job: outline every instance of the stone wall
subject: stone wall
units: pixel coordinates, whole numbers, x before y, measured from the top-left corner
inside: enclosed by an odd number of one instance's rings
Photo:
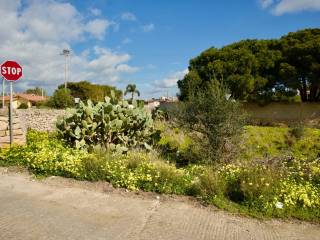
[[[55,125],[58,116],[61,116],[65,114],[65,110],[47,109],[35,109],[32,108],[28,109],[17,109],[16,111],[17,115],[23,124],[23,128],[25,132],[29,128],[41,131],[52,131],[55,129]]]
[[[255,103],[244,103],[244,109],[246,110],[253,122],[272,123],[283,123],[289,125],[295,123],[303,122],[304,124],[316,127],[320,127],[320,103],[310,103],[271,103],[264,106],[260,106]]]
[[[8,111],[6,110],[1,110],[0,113],[0,147],[6,147],[10,146],[10,141],[9,122]],[[13,128],[13,144],[23,145],[26,142],[25,133],[22,127],[21,121],[18,117],[14,111],[13,116],[13,122],[12,120]]]

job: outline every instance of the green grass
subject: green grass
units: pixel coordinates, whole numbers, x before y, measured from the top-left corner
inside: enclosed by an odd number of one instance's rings
[[[304,128],[303,136],[298,139],[290,133],[291,128],[283,127],[266,127],[250,126],[246,126],[241,147],[242,150],[241,155],[242,158],[250,160],[258,158],[281,157],[285,155],[289,155],[298,158],[316,158],[320,156],[320,129],[308,128]]]

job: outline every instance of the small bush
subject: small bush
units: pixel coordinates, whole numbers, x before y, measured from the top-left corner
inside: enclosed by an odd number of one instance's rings
[[[301,139],[303,137],[304,133],[304,126],[301,124],[299,124],[291,128],[289,132],[290,132],[291,136],[295,137],[297,139]]]
[[[23,102],[19,105],[18,109],[28,109],[29,107],[27,103]]]
[[[199,189],[199,195],[200,195],[205,198],[203,199],[208,199],[219,196],[220,197],[225,197],[227,190],[227,183],[224,178],[220,175],[218,171],[213,169],[208,169],[210,170],[205,171],[205,173],[199,176],[199,180],[194,183],[197,188]]]
[[[215,81],[212,81],[205,92],[196,92],[189,96],[186,102],[181,103],[180,110],[176,114],[177,118],[181,124],[188,128],[191,132],[196,132],[195,137],[195,143],[199,143],[199,148],[201,148],[199,159],[212,163],[232,159],[235,154],[236,156],[239,137],[244,123],[244,117],[240,109],[239,103],[226,97],[226,90]]]
[[[47,101],[40,101],[36,103],[36,107],[40,109],[45,108],[49,108],[50,106],[50,100],[45,100]]]
[[[71,91],[68,89],[63,88],[55,90],[55,91],[52,97],[51,96],[48,102],[48,105],[51,107],[59,109],[64,109],[69,107],[73,107],[75,104],[74,99],[71,94]]]
[[[158,121],[164,121],[169,119],[168,113],[167,112],[163,110],[158,107],[157,107],[153,109],[152,112],[152,116],[153,120]]]

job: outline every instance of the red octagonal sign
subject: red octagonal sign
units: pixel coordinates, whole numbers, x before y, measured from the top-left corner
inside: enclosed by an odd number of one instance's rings
[[[11,81],[17,81],[22,75],[22,68],[17,62],[13,61],[5,61],[1,66],[1,74],[6,80]]]

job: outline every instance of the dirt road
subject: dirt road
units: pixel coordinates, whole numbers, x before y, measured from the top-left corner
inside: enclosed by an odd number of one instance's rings
[[[265,240],[282,239],[320,239],[320,226],[307,223],[294,222],[270,221],[260,221],[255,219],[239,217],[211,208],[202,207],[196,203],[182,198],[158,197],[154,194],[146,194],[140,195],[112,189],[109,185],[102,183],[95,184],[75,181],[56,177],[43,180],[35,180],[26,173],[18,173],[9,171],[5,168],[0,168],[0,240],[16,239],[31,240],[40,239],[113,239],[146,239],[151,240],[164,239],[168,240],[175,239],[183,240],[188,239],[224,239],[228,240],[249,239]]]

